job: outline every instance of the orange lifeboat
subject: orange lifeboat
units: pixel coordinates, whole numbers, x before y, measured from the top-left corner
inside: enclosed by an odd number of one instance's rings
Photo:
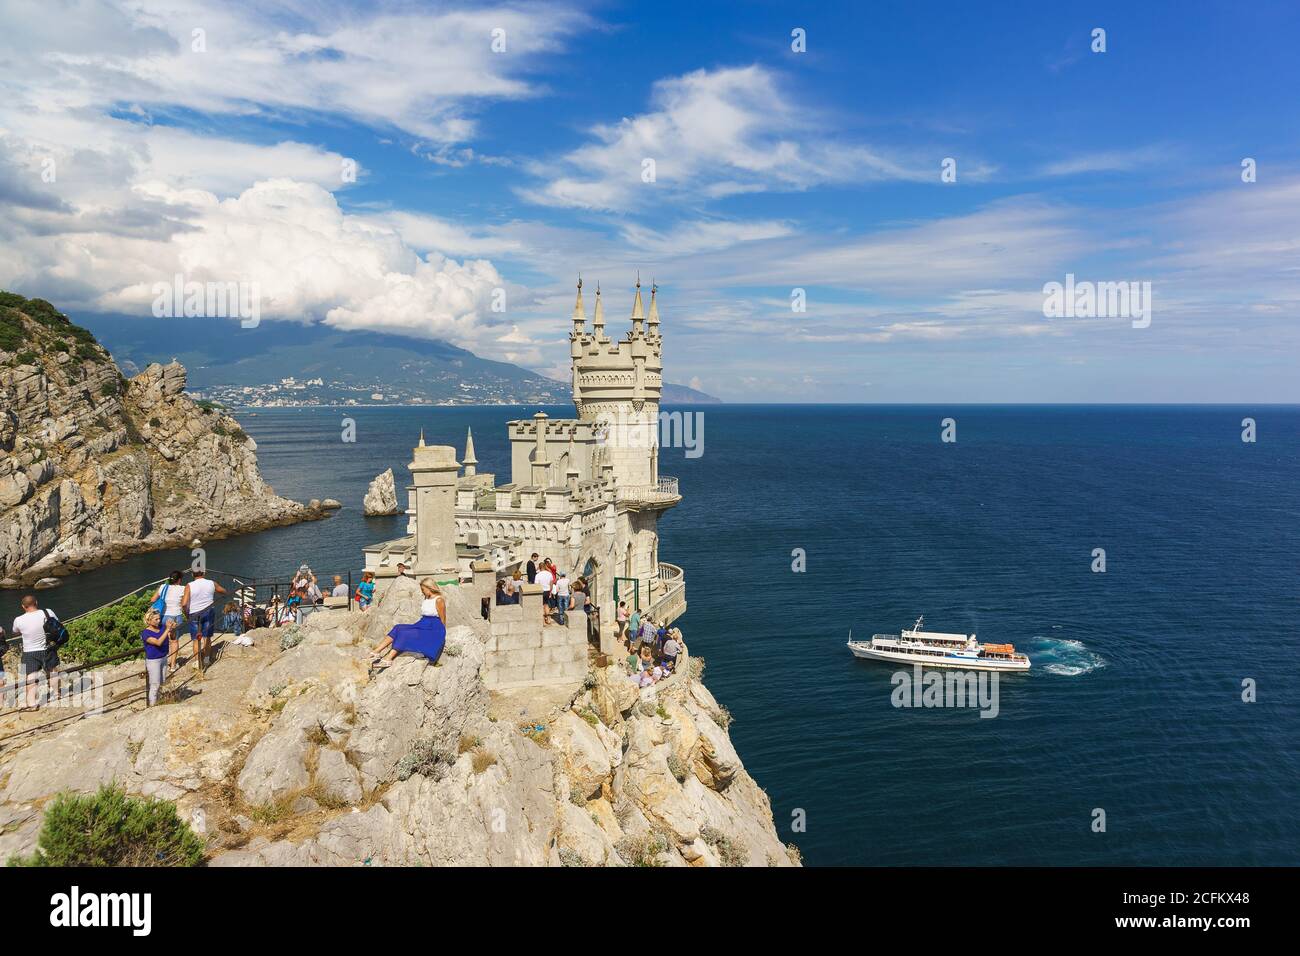
[[[1004,654],[1010,654],[1014,652],[1014,645],[1010,644],[985,644],[983,649],[985,653]]]

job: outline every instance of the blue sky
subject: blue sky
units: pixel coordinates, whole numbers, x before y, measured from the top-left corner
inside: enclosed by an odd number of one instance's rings
[[[154,284],[179,272],[198,281],[257,281],[265,321],[305,321],[439,338],[563,378],[575,274],[602,285],[611,330],[626,322],[635,274],[659,281],[669,377],[736,401],[1296,401],[1297,309],[1300,305],[1299,8],[1290,3],[1053,3],[691,4],[239,3],[89,1],[7,4],[0,48],[0,284],[81,312],[148,313]],[[1124,317],[1050,318],[1043,313],[1045,283],[1079,281],[1151,283],[1151,324],[1138,328]],[[806,31],[806,53],[791,50],[793,29]],[[956,182],[941,181],[943,160],[956,160]],[[1244,158],[1256,160],[1256,182],[1242,182]],[[806,291],[806,312],[791,311],[794,288]],[[1094,28],[1105,29],[1105,52],[1092,51]]]

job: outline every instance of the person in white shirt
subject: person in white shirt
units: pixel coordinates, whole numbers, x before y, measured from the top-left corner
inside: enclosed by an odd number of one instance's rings
[[[190,631],[193,642],[197,645],[196,656],[200,669],[206,665],[215,623],[215,613],[214,602],[216,594],[228,593],[222,586],[208,579],[203,569],[195,569],[190,583],[185,586],[182,601],[182,605],[190,622]]]
[[[559,572],[553,587],[554,597],[558,619],[561,624],[567,624],[567,612],[570,600],[569,582],[564,572]]]
[[[547,624],[550,620],[550,604],[553,576],[548,564],[544,565],[536,574],[535,584],[541,586],[543,615],[543,623]]]
[[[343,582],[343,578],[339,575],[334,575],[334,586],[330,596],[337,597],[348,598],[348,590],[347,585]]]
[[[59,663],[57,651],[47,645],[45,626],[47,619],[59,620],[52,610],[40,610],[36,596],[29,594],[22,597],[21,604],[24,612],[13,621],[13,633],[22,639],[21,667],[27,682],[26,706],[29,710],[39,707],[39,687],[37,682],[41,675],[50,673]]]

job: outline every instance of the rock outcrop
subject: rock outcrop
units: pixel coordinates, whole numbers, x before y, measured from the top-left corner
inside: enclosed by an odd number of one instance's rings
[[[0,577],[16,583],[85,570],[125,555],[320,517],[330,509],[312,509],[278,496],[262,481],[255,456],[256,446],[232,418],[185,396],[186,371],[180,364],[152,365],[130,380],[124,379],[106,351],[47,303],[0,292]]]
[[[369,638],[408,616],[419,601],[416,582],[397,578],[369,612],[325,609],[306,618],[295,646],[281,651],[283,630],[253,630],[253,648],[227,647],[195,693],[151,709],[113,707],[53,731],[16,738],[0,753],[0,857],[31,851],[46,800],[58,790],[90,791],[113,779],[131,792],[169,798],[206,838],[210,865],[790,865],[798,856],[777,838],[767,797],[746,772],[728,738],[724,713],[700,681],[685,673],[651,688],[637,689],[618,664],[596,656],[588,679],[555,697],[554,688],[515,690],[507,697],[489,693],[480,678],[488,634],[471,587],[447,588],[448,646],[438,665],[407,655],[372,676],[365,665]],[[13,732],[6,721],[31,720],[33,715],[0,716],[0,737]]]
[[[364,497],[363,506],[364,514],[368,516],[382,516],[399,514],[401,510],[398,503],[393,470],[388,468],[371,482]]]

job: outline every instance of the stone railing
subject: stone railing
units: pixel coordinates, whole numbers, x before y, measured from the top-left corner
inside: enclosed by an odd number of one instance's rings
[[[657,622],[670,624],[684,613],[686,608],[684,573],[680,567],[660,562],[659,569],[660,580],[663,586],[662,593],[646,608],[646,613]]]
[[[619,486],[618,491],[619,498],[625,501],[651,503],[668,502],[680,498],[678,487],[678,481],[677,477],[660,476],[656,484],[647,486]]]
[[[666,584],[670,583],[682,578],[684,573],[680,567],[664,562],[659,562],[658,573],[660,581]]]

